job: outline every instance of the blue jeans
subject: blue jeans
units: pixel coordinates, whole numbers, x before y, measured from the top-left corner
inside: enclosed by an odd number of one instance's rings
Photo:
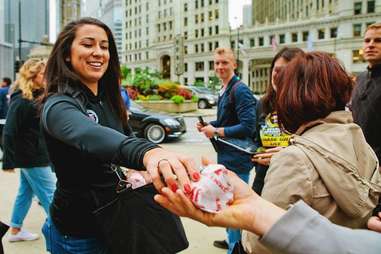
[[[20,168],[20,183],[13,209],[11,221],[11,227],[21,228],[24,220],[30,208],[32,201],[33,196],[36,195],[38,198],[47,215],[49,214],[49,207],[52,200],[53,196],[56,186],[56,176],[52,171],[50,167],[35,167],[31,168]]]
[[[232,253],[235,243],[241,240],[241,230],[239,229],[226,228],[227,233],[228,247],[229,247],[227,253],[230,254]],[[237,174],[241,179],[247,183],[249,182],[249,173],[245,174]]]
[[[52,254],[108,254],[107,249],[98,239],[94,238],[84,238],[74,237],[62,234],[59,232],[49,217],[45,222],[42,231],[45,237],[47,250]]]

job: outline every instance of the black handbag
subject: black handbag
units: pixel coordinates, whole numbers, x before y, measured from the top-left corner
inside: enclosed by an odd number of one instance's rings
[[[187,240],[183,226],[179,217],[173,214],[155,202],[153,198],[157,192],[152,183],[136,189],[131,189],[125,181],[118,176],[120,180],[117,187],[117,196],[109,202],[104,204],[97,198],[103,194],[98,195],[93,191],[93,196],[97,209],[93,211],[97,225],[101,233],[101,239],[107,246],[112,254],[170,254],[179,252],[187,248],[189,244]]]

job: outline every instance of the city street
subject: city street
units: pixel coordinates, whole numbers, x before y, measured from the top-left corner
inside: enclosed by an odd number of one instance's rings
[[[210,143],[204,136],[197,132],[194,126],[197,120],[196,114],[185,117],[188,132],[179,140],[174,140],[162,145],[165,148],[174,151],[192,156],[199,165],[201,155],[215,160],[216,156]],[[194,253],[198,253],[219,254],[226,253],[225,250],[215,248],[212,244],[214,240],[220,239],[224,239],[225,235],[225,230],[221,228],[209,228],[197,222],[187,219],[183,219],[183,221],[190,244],[189,248],[181,253],[187,254]],[[0,219],[5,222],[9,223],[12,208],[18,186],[18,173],[5,173],[0,169]],[[5,254],[36,254],[47,253],[44,248],[44,240],[42,235],[38,241],[10,243],[6,241],[6,235],[3,240]],[[40,230],[45,218],[42,208],[34,201],[24,224],[24,228],[29,231],[41,234]],[[209,121],[215,118],[213,110],[202,111],[205,121]]]

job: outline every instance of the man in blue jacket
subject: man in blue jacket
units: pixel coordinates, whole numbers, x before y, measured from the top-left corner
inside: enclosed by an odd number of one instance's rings
[[[197,126],[198,130],[202,132],[210,139],[214,136],[232,138],[253,138],[255,134],[256,104],[256,100],[247,85],[240,81],[239,77],[234,74],[237,64],[233,53],[230,48],[216,48],[214,55],[214,71],[221,81],[223,86],[220,91],[217,108],[217,120],[211,122],[205,126],[198,122]],[[251,160],[251,156],[227,145],[217,142],[217,159],[218,163],[223,165],[234,172],[243,180],[247,183],[249,180],[249,174],[254,165]],[[241,235],[239,230],[227,228],[228,244],[228,254],[232,252],[235,243],[241,239]],[[215,241],[214,245],[217,247],[220,241]]]

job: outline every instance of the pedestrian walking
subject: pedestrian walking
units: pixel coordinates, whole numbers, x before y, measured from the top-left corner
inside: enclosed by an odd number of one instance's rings
[[[255,136],[256,100],[247,85],[242,82],[234,72],[237,66],[235,56],[230,48],[217,48],[214,53],[214,66],[215,72],[222,83],[222,87],[219,93],[217,109],[217,119],[211,122],[205,126],[199,122],[196,127],[199,131],[205,134],[206,137],[211,138],[215,136],[222,137],[248,139],[253,140]],[[217,157],[218,163],[223,165],[234,172],[246,182],[249,182],[249,175],[250,171],[253,167],[253,163],[251,160],[251,156],[236,149],[219,142],[217,142]],[[235,243],[241,239],[241,235],[240,230],[227,228],[228,252],[230,254],[234,247]],[[214,245],[223,247],[224,241],[216,241]]]
[[[9,94],[9,89],[12,83],[11,79],[7,77],[5,77],[2,79],[2,83],[0,87],[0,134],[0,146],[1,150],[3,150],[3,146],[2,135],[4,126],[9,104],[9,97],[8,92]]]
[[[45,88],[45,83],[43,78],[45,66],[45,61],[33,58],[26,61],[20,69],[20,78],[16,81],[18,89],[12,94],[3,135],[4,140],[4,154],[2,168],[7,172],[14,172],[16,168],[20,168],[20,183],[12,213],[10,233],[7,241],[14,242],[19,241],[36,240],[40,236],[22,229],[23,222],[30,208],[34,194],[36,195],[44,210],[47,215],[49,214],[49,208],[55,188],[56,179],[54,174],[51,169],[48,155],[44,141],[40,129],[40,120],[35,103]]]

